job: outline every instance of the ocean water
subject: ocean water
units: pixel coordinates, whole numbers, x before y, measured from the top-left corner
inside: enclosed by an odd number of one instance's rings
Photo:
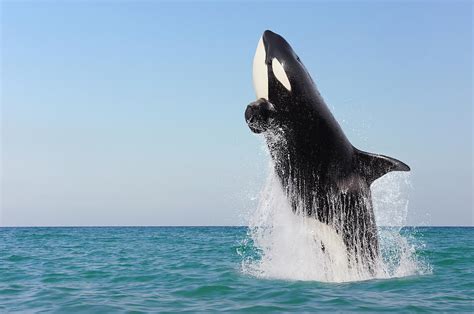
[[[104,313],[108,312],[245,311],[261,312],[270,311],[312,312],[317,311],[380,311],[411,312],[415,311],[472,312],[474,296],[474,228],[451,228],[437,227],[403,228],[397,231],[415,251],[412,256],[418,263],[418,269],[404,273],[392,273],[390,277],[344,281],[337,277],[320,277],[325,280],[314,280],[312,272],[304,276],[297,272],[288,272],[286,268],[293,269],[293,259],[286,264],[277,263],[266,273],[261,267],[257,273],[251,266],[263,267],[262,250],[256,244],[251,227],[69,227],[39,228],[0,228],[0,312],[65,312]],[[399,251],[392,252],[388,255],[401,256]],[[328,269],[316,269],[313,271],[324,273]]]

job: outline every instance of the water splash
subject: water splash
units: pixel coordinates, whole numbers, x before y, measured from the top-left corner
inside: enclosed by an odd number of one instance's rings
[[[376,278],[387,278],[422,274],[430,271],[428,266],[417,258],[416,249],[419,244],[408,235],[402,233],[402,228],[406,223],[408,204],[409,175],[397,173],[392,173],[375,182],[372,187],[374,209],[378,226],[381,253],[375,273],[370,271],[363,265],[349,265],[346,249],[341,236],[330,227],[314,219],[294,214],[280,183],[273,169],[273,165],[269,165],[270,173],[259,197],[259,202],[256,210],[250,214],[248,238],[243,243],[243,247],[252,247],[251,253],[243,254],[242,268],[243,272],[258,277],[291,280],[312,280],[328,282],[340,282],[366,280]]]
[[[410,173],[402,172],[393,172],[387,174],[374,182],[371,187],[374,209],[378,230],[382,262],[382,277],[388,278],[395,277],[401,277],[431,273],[431,266],[416,255],[417,249],[423,247],[424,243],[415,238],[416,233],[415,229],[410,232],[404,232],[403,228],[407,226],[407,222],[409,199],[409,193],[411,189]]]

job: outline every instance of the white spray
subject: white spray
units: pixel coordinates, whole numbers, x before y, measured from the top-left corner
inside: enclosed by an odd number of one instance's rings
[[[294,214],[271,163],[268,178],[260,194],[257,209],[250,214],[248,238],[242,244],[255,254],[243,254],[242,268],[244,272],[258,277],[291,280],[311,280],[329,282],[341,282],[407,276],[426,273],[430,271],[426,264],[418,260],[415,254],[415,245],[410,243],[409,239],[401,234],[401,228],[406,224],[407,208],[407,190],[409,186],[408,175],[404,173],[391,173],[373,183],[372,189],[374,209],[379,230],[380,255],[375,273],[371,272],[363,265],[349,266],[346,248],[341,236],[335,232],[333,228],[319,222],[315,219]],[[324,242],[324,250],[320,247]]]

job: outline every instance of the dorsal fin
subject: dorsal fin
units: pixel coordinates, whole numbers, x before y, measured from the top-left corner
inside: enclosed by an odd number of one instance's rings
[[[362,176],[366,179],[369,185],[374,181],[389,172],[394,171],[410,171],[410,167],[404,163],[396,159],[387,156],[369,153],[355,149],[355,160],[356,166],[360,172]]]

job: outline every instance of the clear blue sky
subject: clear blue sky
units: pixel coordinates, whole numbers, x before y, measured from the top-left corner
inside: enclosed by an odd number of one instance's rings
[[[361,149],[400,158],[412,167],[409,224],[428,223],[436,225],[473,225],[472,53],[472,6],[471,2],[365,3],[344,2],[328,3],[174,2],[23,2],[1,2],[2,180],[1,225],[199,225],[242,224],[241,215],[253,205],[250,197],[256,195],[264,179],[267,164],[260,137],[251,134],[244,121],[243,114],[246,105],[255,98],[251,78],[252,58],[260,35],[266,28],[282,34],[294,47],[317,83],[322,94],[353,144]]]

